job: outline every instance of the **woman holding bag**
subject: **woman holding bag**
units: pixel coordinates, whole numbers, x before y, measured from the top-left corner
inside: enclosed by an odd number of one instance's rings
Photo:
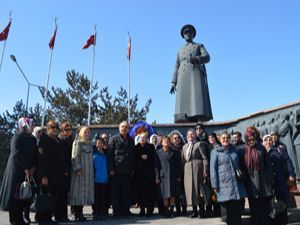
[[[13,137],[11,143],[11,152],[7,164],[2,182],[2,186],[0,194],[0,204],[1,210],[8,211],[9,213],[9,220],[12,225],[24,225],[26,224],[23,219],[23,209],[26,204],[26,200],[20,200],[16,191],[21,183],[25,180],[25,176],[29,177],[33,175],[36,167],[37,151],[36,139],[32,135],[33,124],[33,120],[26,117],[21,117],[18,122],[18,131]]]

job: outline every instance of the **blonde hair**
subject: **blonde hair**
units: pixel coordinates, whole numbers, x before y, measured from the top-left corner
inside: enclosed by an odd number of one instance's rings
[[[88,130],[89,132],[90,128],[87,126],[85,126],[81,128],[78,135],[78,140],[83,141],[85,141],[84,137],[84,133]]]

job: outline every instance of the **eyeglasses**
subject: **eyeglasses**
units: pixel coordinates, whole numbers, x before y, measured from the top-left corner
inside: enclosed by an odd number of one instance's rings
[[[249,142],[253,142],[257,139],[253,138],[249,138],[248,140]]]
[[[50,126],[51,129],[57,129],[57,127],[55,126]]]
[[[222,140],[230,140],[230,137],[226,137],[228,136],[224,137],[221,137]]]
[[[72,131],[72,128],[66,128],[63,130],[67,132]]]

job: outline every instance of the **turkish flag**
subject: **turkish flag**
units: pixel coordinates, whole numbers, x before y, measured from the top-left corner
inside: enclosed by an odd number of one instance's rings
[[[95,45],[96,44],[95,39],[95,35],[91,35],[88,39],[87,41],[83,47],[83,49],[86,49],[90,47],[90,45]]]
[[[130,60],[131,58],[131,39],[129,35],[128,34],[128,39],[127,54],[127,59]]]
[[[54,33],[50,40],[49,45],[50,49],[53,49],[54,47],[57,30],[57,27],[55,27]]]
[[[11,23],[11,22],[10,20],[8,24],[0,34],[0,41],[5,41],[8,37],[10,27]]]

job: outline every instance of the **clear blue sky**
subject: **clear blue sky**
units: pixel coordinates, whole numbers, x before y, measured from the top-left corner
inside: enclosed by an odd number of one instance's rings
[[[10,10],[12,10],[13,21],[6,47],[5,56],[0,74],[0,113],[7,109],[11,111],[17,100],[26,99],[27,86],[16,66],[9,58],[9,54],[14,54],[22,68],[32,83],[45,85],[49,58],[48,43],[53,32],[54,17],[58,18],[58,31],[53,56],[50,86],[66,87],[66,72],[71,69],[90,75],[91,49],[85,50],[81,49],[86,40],[93,32],[93,25],[97,24],[98,31],[94,80],[98,81],[100,87],[109,86],[110,93],[115,94],[121,85],[127,89],[127,79],[128,69],[126,57],[127,39],[127,29],[132,34],[132,56],[131,67],[132,85],[131,92],[140,96],[139,106],[143,106],[148,98],[152,98],[153,102],[147,122],[172,123],[175,106],[175,96],[169,94],[176,55],[185,42],[180,35],[180,28],[187,23],[193,24],[198,31],[194,41],[204,43],[212,59],[207,66],[209,85],[214,121],[224,121],[247,115],[259,111],[299,100],[300,72],[300,43],[300,1],[294,0],[254,0],[250,1],[232,0],[223,1],[219,0],[204,1],[200,0],[180,1],[147,0],[107,1],[91,0],[81,1],[61,0],[25,1],[17,0],[13,1],[3,0],[0,3],[0,31],[6,26]],[[29,107],[43,101],[36,88],[31,88]],[[4,42],[0,42],[1,52]]]

